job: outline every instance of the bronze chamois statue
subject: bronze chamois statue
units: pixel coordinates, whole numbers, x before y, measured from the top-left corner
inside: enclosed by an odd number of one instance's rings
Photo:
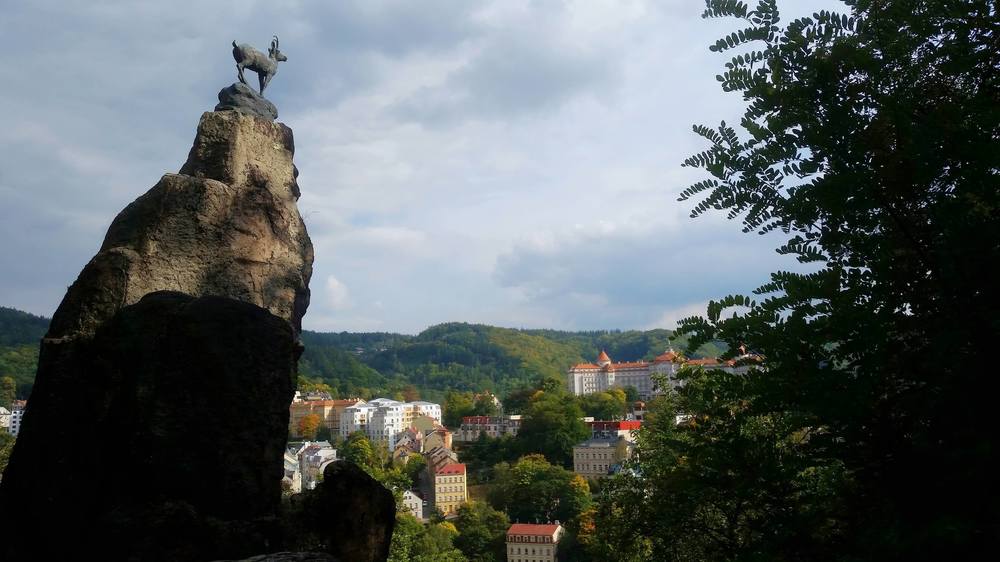
[[[277,71],[278,62],[286,61],[287,57],[280,52],[278,37],[274,35],[266,56],[248,44],[238,44],[233,40],[233,56],[237,64],[239,82],[247,84],[244,74],[244,69],[250,69],[258,74],[260,92],[262,95],[264,90]]]

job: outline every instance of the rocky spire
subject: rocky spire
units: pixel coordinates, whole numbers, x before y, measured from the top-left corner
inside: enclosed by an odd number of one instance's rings
[[[60,559],[77,558],[170,560],[237,558],[269,551],[281,542],[277,521],[289,410],[301,346],[297,336],[308,302],[314,250],[299,212],[292,131],[283,124],[235,111],[205,112],[188,158],[178,174],[169,173],[116,216],[98,252],[68,290],[41,345],[38,371],[20,434],[0,486],[0,505],[11,507],[0,514],[5,539],[0,546],[0,559]]]

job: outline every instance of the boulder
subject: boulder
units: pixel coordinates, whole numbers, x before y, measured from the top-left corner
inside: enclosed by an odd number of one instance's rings
[[[291,512],[286,516],[286,543],[326,552],[340,559],[355,562],[384,562],[388,557],[395,520],[396,505],[392,493],[355,464],[345,461],[336,461],[326,467],[323,480],[316,489],[292,496]]]
[[[215,106],[215,111],[225,111],[229,110],[239,112],[273,121],[279,116],[275,105],[246,84],[237,82],[220,90],[218,95],[219,103]]]
[[[32,553],[46,559],[65,559],[71,554],[96,553],[107,559],[190,560],[254,555],[276,545],[289,405],[294,392],[296,364],[300,351],[292,324],[260,307],[230,298],[211,296],[197,298],[177,292],[155,292],[118,311],[90,337],[43,349],[41,364],[49,369],[37,382],[0,494],[3,505],[19,505],[18,514],[5,522],[12,538],[0,547],[22,546],[7,554]],[[44,541],[46,536],[59,536],[60,541]]]

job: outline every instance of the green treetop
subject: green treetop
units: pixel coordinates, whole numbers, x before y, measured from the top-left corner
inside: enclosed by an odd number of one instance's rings
[[[693,347],[711,339],[728,343],[731,357],[742,346],[763,362],[745,375],[695,371],[687,374],[687,385],[652,406],[658,417],[641,432],[635,475],[612,481],[599,510],[596,528],[617,559],[638,559],[652,552],[668,560],[858,560],[967,559],[991,544],[1000,516],[995,502],[967,502],[993,488],[997,466],[992,428],[991,345],[1000,331],[997,288],[1000,256],[1000,150],[1000,49],[996,48],[998,7],[994,0],[848,0],[849,14],[822,12],[781,25],[775,1],[710,0],[704,16],[736,18],[740,27],[711,48],[731,56],[719,78],[724,90],[740,93],[748,106],[738,126],[694,127],[711,146],[684,162],[709,176],[682,192],[680,199],[694,201],[693,217],[717,210],[742,222],[744,231],[785,236],[779,251],[806,264],[797,272],[779,271],[751,297],[734,295],[709,304],[706,317],[685,319],[680,326]],[[678,427],[673,414],[692,415]]]

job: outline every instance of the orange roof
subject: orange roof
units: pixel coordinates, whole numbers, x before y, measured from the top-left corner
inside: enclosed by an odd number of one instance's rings
[[[610,362],[610,358],[606,353],[603,349],[596,360],[599,362],[607,361]]]
[[[631,368],[645,368],[649,364],[643,361],[639,361],[637,362],[627,362],[613,363],[611,366],[612,369]]]
[[[329,400],[307,400],[291,403],[294,405],[296,404],[304,406],[310,406],[314,407],[319,406],[348,406],[353,405],[361,401],[360,399],[331,399]]]
[[[466,465],[462,463],[452,463],[447,465],[446,465],[439,469],[435,474],[442,475],[462,475],[466,474]]]
[[[612,363],[602,366],[590,363],[581,363],[573,366],[571,369],[598,369],[614,371],[620,369],[642,369],[648,367],[649,363],[641,361],[636,362],[628,362]]]
[[[507,535],[522,535],[545,536],[551,536],[559,529],[560,525],[556,524],[524,524],[516,523],[511,525],[507,532]]]
[[[638,420],[603,421],[597,420],[599,421],[586,422],[592,429],[603,430],[631,430],[640,429],[642,422]]]
[[[716,365],[720,362],[715,358],[704,358],[702,359],[692,359],[687,361],[686,364],[690,365],[699,366],[703,366]]]
[[[673,351],[670,350],[654,358],[654,362],[672,362],[678,359],[679,355]]]

